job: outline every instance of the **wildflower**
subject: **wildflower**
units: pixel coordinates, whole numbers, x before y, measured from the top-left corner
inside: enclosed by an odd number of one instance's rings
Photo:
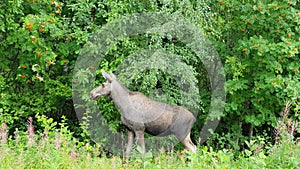
[[[58,149],[60,148],[60,141],[61,143],[60,139],[60,135],[59,132],[56,136],[54,143],[55,148]]]
[[[34,144],[35,143],[34,134],[34,128],[32,123],[33,121],[32,117],[29,117],[28,120],[29,125],[28,128],[28,144],[29,146]]]
[[[7,143],[7,136],[8,138],[7,130],[7,126],[5,122],[3,122],[2,125],[0,136],[0,142],[3,143]]]

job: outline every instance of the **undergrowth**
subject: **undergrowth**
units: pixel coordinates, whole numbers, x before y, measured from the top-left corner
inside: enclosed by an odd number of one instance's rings
[[[136,169],[141,168],[158,169],[173,168],[186,169],[193,168],[199,169],[206,168],[220,168],[224,169],[231,168],[285,168],[296,169],[300,167],[300,142],[299,138],[294,138],[294,134],[297,127],[291,130],[291,127],[298,125],[297,121],[291,121],[288,117],[288,108],[286,108],[280,121],[278,121],[278,127],[275,129],[276,139],[275,143],[263,142],[258,137],[245,142],[247,148],[238,152],[231,149],[215,149],[210,146],[199,146],[197,153],[192,154],[184,151],[163,153],[153,156],[151,152],[146,154],[142,159],[140,156],[134,156],[128,161],[123,160],[120,156],[106,156],[101,147],[96,144],[92,144],[87,140],[80,141],[75,139],[64,122],[57,124],[59,127],[53,125],[53,121],[37,114],[36,118],[42,125],[46,129],[41,133],[35,132],[33,125],[33,118],[28,118],[28,124],[27,131],[15,131],[14,135],[9,136],[7,132],[8,131],[6,123],[2,123],[0,134],[0,169],[13,168],[57,168],[62,169],[71,168],[103,168],[124,169],[131,168]]]

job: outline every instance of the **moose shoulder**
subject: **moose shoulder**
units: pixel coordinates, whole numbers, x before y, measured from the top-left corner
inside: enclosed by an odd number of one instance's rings
[[[165,136],[173,134],[185,147],[185,149],[195,152],[196,151],[196,147],[193,143],[190,138],[190,131],[193,125],[196,120],[194,116],[191,112],[184,108],[179,106],[170,105],[165,103],[155,101],[147,97],[139,92],[133,92],[129,90],[121,84],[113,73],[108,74],[102,70],[102,74],[107,81],[98,87],[92,90],[90,94],[91,99],[95,100],[102,96],[110,96],[113,100],[117,108],[121,109],[121,119],[123,124],[128,127],[128,142],[125,154],[128,160],[132,147],[134,135],[137,139],[138,143],[141,147],[143,152],[141,153],[145,153],[144,131],[148,133],[155,136]]]

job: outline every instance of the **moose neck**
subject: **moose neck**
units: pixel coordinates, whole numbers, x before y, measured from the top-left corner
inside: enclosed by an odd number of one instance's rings
[[[117,81],[113,81],[111,85],[111,97],[113,100],[115,104],[121,111],[122,112],[126,112],[121,110],[125,110],[128,105],[130,105],[129,100],[129,93],[130,91],[119,82]]]

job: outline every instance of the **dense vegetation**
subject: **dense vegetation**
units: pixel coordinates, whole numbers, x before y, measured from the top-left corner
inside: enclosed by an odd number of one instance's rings
[[[152,168],[244,168],[297,168],[300,164],[300,150],[299,141],[297,143],[286,129],[290,127],[285,124],[288,114],[288,109],[286,109],[282,118],[282,122],[277,126],[281,126],[277,137],[277,144],[271,145],[265,138],[261,137],[245,142],[249,148],[239,152],[228,149],[222,149],[218,150],[208,146],[201,146],[197,153],[193,154],[186,152],[176,152],[173,150],[167,153],[161,153],[154,156],[150,152],[143,158],[134,155],[127,163],[119,156],[108,157],[102,152],[100,147],[91,145],[77,140],[72,135],[64,121],[55,129],[51,128],[52,120],[45,117],[37,118],[44,123],[45,129],[43,134],[38,133],[34,133],[33,122],[30,118],[27,132],[21,131],[16,131],[13,137],[7,138],[7,126],[2,125],[0,143],[0,167],[3,168],[104,168]]]
[[[54,168],[84,168],[102,165],[116,168],[140,167],[153,168],[189,168],[193,166],[199,168],[209,167],[220,168],[234,167],[239,168],[250,165],[254,168],[273,168],[279,166],[283,168],[295,168],[299,163],[299,139],[300,77],[299,69],[300,57],[299,51],[300,45],[300,5],[297,0],[267,1],[246,0],[242,1],[213,0],[209,1],[200,0],[180,1],[139,1],[57,0],[5,0],[0,2],[0,118],[2,124],[0,152],[0,167],[8,168],[16,163],[15,159],[20,159],[18,163],[21,169],[42,166]],[[130,89],[140,91],[154,99],[187,107],[198,116],[192,131],[192,139],[198,143],[202,128],[211,117],[212,93],[215,88],[210,82],[211,75],[206,65],[192,47],[184,43],[193,38],[179,38],[191,32],[180,31],[184,26],[200,29],[206,38],[200,42],[209,42],[217,53],[223,65],[226,76],[226,100],[223,111],[216,116],[220,119],[218,127],[203,146],[199,146],[199,152],[193,155],[185,154],[179,157],[175,153],[161,154],[153,158],[151,154],[144,159],[133,158],[129,163],[123,164],[119,156],[111,158],[104,155],[108,135],[97,135],[97,142],[102,144],[98,148],[90,134],[91,129],[99,120],[113,132],[123,132],[124,128],[120,121],[120,114],[110,100],[101,97],[96,108],[102,112],[95,111],[95,103],[89,101],[87,92],[95,85],[104,82],[99,70],[115,71],[122,82]],[[136,34],[127,35],[123,32],[117,37],[112,37],[119,32],[110,32],[109,26],[121,20],[125,25],[124,17],[143,13],[157,13],[186,21],[173,27],[169,26],[163,29],[156,23],[163,22],[170,23],[165,17],[153,24],[154,28],[143,32],[143,25],[135,30]],[[89,42],[95,42],[96,48],[89,48]],[[109,49],[104,48],[102,42],[110,43]],[[94,54],[95,60],[83,59],[89,58]],[[152,24],[149,20],[144,23],[148,26]],[[31,137],[35,137],[33,143],[29,143]],[[106,36],[96,39],[104,32]],[[153,55],[152,59],[147,60],[148,55]],[[84,64],[78,65],[81,58]],[[85,88],[76,88],[77,84]]]

